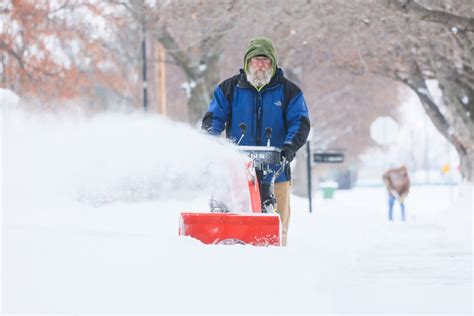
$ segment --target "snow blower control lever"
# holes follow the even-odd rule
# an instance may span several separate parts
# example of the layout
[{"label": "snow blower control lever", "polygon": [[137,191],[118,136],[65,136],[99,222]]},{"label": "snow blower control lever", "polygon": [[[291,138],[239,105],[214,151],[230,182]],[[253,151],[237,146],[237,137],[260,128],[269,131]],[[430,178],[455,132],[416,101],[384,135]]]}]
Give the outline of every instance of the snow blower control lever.
[{"label": "snow blower control lever", "polygon": [[239,145],[246,133],[246,124],[244,123],[240,123],[239,126],[241,133],[242,134],[238,142],[237,141],[237,145]]},{"label": "snow blower control lever", "polygon": [[268,127],[265,131],[267,140],[267,147],[270,147],[270,141],[272,132],[272,128]]}]

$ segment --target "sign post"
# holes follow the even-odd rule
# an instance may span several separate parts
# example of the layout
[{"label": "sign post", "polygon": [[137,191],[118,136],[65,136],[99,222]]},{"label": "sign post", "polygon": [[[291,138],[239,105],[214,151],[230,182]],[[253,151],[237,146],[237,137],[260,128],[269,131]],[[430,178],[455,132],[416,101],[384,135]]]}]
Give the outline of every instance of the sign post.
[{"label": "sign post", "polygon": [[308,190],[309,208],[309,212],[312,213],[312,183],[311,160],[311,156],[310,141],[308,141],[307,144],[306,148],[307,150],[307,171],[308,169],[307,176]]}]

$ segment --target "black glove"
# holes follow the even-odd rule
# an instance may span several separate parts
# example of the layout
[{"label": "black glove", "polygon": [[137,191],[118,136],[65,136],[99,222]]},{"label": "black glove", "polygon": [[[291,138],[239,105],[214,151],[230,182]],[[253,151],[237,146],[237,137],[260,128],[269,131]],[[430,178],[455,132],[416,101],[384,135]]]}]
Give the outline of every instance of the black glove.
[{"label": "black glove", "polygon": [[290,145],[286,144],[285,143],[282,147],[281,152],[281,158],[285,157],[287,162],[291,162],[294,158],[295,156],[295,152]]}]

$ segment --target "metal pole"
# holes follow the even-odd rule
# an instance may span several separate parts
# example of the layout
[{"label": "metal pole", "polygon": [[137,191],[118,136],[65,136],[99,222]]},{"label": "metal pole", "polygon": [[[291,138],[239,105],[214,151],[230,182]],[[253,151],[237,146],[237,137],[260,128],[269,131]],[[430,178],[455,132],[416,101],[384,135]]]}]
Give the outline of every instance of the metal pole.
[{"label": "metal pole", "polygon": [[158,66],[159,72],[159,80],[160,86],[159,84],[160,98],[160,113],[164,116],[168,115],[167,114],[167,107],[166,74],[166,66],[165,59],[166,57],[164,48],[162,44],[158,42],[158,58],[159,62]]},{"label": "metal pole", "polygon": [[147,85],[147,66],[146,45],[146,28],[144,24],[143,26],[142,50],[143,66],[143,106],[145,111],[147,111],[148,104]]},{"label": "metal pole", "polygon": [[309,212],[312,213],[312,190],[311,163],[311,158],[312,160],[311,154],[310,143],[308,140],[306,148],[307,150],[307,174],[308,192],[309,208]]}]

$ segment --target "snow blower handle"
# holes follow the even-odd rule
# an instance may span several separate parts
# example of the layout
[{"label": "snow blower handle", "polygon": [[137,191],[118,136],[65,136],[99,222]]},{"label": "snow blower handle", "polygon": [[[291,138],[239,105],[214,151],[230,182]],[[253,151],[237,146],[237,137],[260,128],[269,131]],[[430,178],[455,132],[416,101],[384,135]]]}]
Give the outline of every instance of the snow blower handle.
[{"label": "snow blower handle", "polygon": [[272,128],[268,127],[265,130],[265,132],[267,140],[267,147],[270,147],[270,141],[272,132]]},{"label": "snow blower handle", "polygon": [[273,175],[271,181],[273,184],[276,179],[281,173],[284,169],[285,167],[289,162],[287,160],[285,156],[281,156],[280,163],[280,167]]},{"label": "snow blower handle", "polygon": [[237,145],[239,145],[246,133],[246,128],[247,128],[246,124],[242,122],[242,123],[239,124],[239,127],[242,135],[241,136],[238,142],[237,141]]}]

